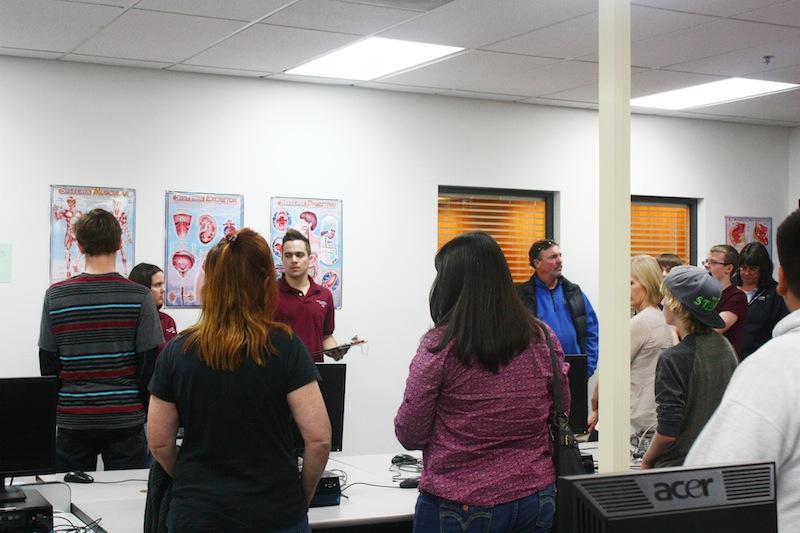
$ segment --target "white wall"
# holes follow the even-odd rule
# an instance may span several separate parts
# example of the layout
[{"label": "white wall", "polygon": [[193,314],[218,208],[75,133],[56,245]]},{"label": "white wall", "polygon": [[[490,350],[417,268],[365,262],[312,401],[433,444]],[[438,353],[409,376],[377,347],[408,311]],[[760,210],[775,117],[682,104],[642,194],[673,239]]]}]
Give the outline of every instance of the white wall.
[{"label": "white wall", "polygon": [[799,208],[800,198],[800,126],[792,129],[790,133],[789,160],[789,179],[788,196],[787,201],[788,205],[787,210],[790,212]]},{"label": "white wall", "polygon": [[[482,186],[559,191],[557,231],[565,256],[565,275],[582,284],[591,299],[597,300],[597,114],[590,111],[366,90],[0,57],[0,243],[13,243],[13,281],[0,287],[0,336],[6,340],[0,352],[0,376],[37,374],[37,337],[42,295],[48,283],[48,198],[50,184],[125,186],[137,188],[136,260],[163,264],[164,196],[165,189],[242,193],[246,196],[245,223],[267,233],[269,196],[306,196],[344,199],[344,307],[337,315],[337,336],[343,340],[357,333],[370,341],[369,355],[349,354],[345,451],[354,454],[400,449],[393,436],[392,418],[400,401],[409,362],[429,322],[426,299],[433,276],[432,260],[436,247],[436,194],[438,185]],[[785,129],[636,116],[632,128],[632,193],[702,197],[699,250],[724,239],[724,214],[781,216],[786,204],[789,132]],[[171,311],[181,328],[195,320],[195,311]]]}]

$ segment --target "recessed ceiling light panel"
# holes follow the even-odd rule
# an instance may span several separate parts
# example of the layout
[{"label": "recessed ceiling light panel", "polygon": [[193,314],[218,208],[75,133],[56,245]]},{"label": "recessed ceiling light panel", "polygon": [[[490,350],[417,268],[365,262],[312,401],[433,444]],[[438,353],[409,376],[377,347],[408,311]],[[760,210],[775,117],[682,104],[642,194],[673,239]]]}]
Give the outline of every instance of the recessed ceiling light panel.
[{"label": "recessed ceiling light panel", "polygon": [[630,106],[638,107],[672,110],[679,110],[703,107],[795,89],[800,85],[787,83],[741,78],[732,78],[631,99]]},{"label": "recessed ceiling light panel", "polygon": [[463,48],[376,37],[372,37],[340,49],[287,71],[288,74],[363,81],[370,80],[434,60],[463,50]]}]

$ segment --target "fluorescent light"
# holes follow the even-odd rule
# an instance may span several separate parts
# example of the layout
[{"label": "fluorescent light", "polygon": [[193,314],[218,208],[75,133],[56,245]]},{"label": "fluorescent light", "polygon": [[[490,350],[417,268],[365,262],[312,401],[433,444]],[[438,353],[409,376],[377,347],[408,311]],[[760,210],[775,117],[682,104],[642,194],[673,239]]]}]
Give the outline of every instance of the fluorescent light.
[{"label": "fluorescent light", "polygon": [[287,71],[288,74],[355,80],[370,80],[440,58],[462,50],[464,48],[376,37],[372,37],[343,48]]},{"label": "fluorescent light", "polygon": [[630,100],[630,106],[674,110],[702,107],[794,89],[800,85],[793,84],[742,78],[732,78],[632,99]]}]

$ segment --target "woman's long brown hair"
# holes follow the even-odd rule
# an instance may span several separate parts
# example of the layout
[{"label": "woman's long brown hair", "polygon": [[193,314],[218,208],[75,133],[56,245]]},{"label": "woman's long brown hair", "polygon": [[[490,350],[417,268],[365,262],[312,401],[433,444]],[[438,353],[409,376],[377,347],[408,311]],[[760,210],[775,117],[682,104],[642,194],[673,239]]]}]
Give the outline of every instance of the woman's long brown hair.
[{"label": "woman's long brown hair", "polygon": [[264,366],[269,358],[277,354],[269,333],[275,328],[289,332],[289,327],[274,321],[278,297],[275,271],[268,243],[261,235],[249,228],[244,228],[237,232],[226,236],[208,254],[205,261],[205,279],[201,291],[203,306],[199,322],[180,333],[187,337],[186,349],[196,346],[203,361],[212,369],[230,371],[240,367],[243,356],[252,359],[258,366]]}]

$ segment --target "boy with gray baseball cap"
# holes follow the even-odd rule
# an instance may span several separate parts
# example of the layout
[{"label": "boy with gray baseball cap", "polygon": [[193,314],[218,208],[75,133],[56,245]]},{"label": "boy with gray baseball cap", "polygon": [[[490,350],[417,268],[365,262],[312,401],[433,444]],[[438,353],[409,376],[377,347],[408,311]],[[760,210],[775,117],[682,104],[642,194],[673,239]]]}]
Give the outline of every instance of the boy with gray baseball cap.
[{"label": "boy with gray baseball cap", "polygon": [[661,355],[656,368],[655,389],[657,408],[657,431],[641,465],[643,469],[681,465],[693,443],[718,405],[737,364],[736,354],[730,342],[713,329],[724,326],[724,322],[716,311],[721,295],[720,283],[703,269],[692,266],[680,266],[672,269],[664,282],[664,313],[667,323],[676,327],[681,341],[676,346],[666,349]]}]

